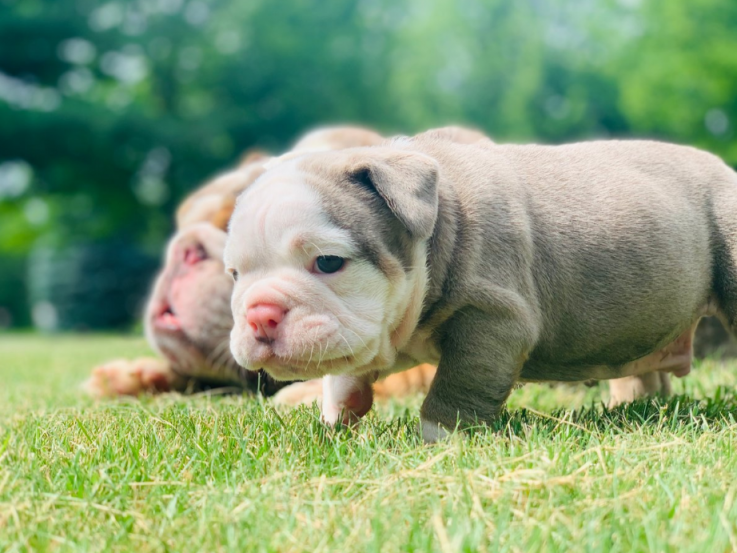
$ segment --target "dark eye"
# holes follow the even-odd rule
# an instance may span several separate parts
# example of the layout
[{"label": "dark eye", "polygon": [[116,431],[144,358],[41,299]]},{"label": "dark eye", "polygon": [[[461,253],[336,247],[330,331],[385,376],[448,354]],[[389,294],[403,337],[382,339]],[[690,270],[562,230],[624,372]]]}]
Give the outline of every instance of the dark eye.
[{"label": "dark eye", "polygon": [[234,269],[233,269],[229,271],[234,281],[237,282],[238,278],[238,271]]},{"label": "dark eye", "polygon": [[345,265],[345,259],[338,256],[318,256],[315,261],[315,272],[329,274],[339,271]]}]

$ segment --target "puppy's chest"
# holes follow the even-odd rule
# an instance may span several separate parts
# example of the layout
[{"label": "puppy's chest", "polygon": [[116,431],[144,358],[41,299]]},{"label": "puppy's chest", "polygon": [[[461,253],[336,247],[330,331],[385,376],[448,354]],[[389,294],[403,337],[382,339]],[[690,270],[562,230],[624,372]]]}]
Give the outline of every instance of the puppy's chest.
[{"label": "puppy's chest", "polygon": [[406,345],[400,351],[400,357],[408,359],[410,366],[419,363],[428,363],[438,365],[440,358],[440,349],[435,338],[430,329],[418,329],[412,336]]}]

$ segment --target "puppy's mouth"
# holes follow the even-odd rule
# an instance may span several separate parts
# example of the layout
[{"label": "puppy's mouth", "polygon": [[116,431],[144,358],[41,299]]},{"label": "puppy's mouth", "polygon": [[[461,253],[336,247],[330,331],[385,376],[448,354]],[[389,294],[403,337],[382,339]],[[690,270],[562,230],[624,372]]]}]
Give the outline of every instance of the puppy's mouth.
[{"label": "puppy's mouth", "polygon": [[342,372],[347,368],[352,367],[355,361],[355,357],[350,355],[340,355],[329,359],[321,358],[317,353],[311,358],[298,359],[293,356],[281,356],[270,350],[262,352],[251,359],[252,366],[257,367],[279,381],[292,380],[302,380],[320,377],[326,374],[333,374],[337,371]]},{"label": "puppy's mouth", "polygon": [[154,314],[153,321],[153,325],[156,330],[172,333],[177,333],[182,332],[182,326],[180,318],[177,315],[170,304],[164,302]]}]

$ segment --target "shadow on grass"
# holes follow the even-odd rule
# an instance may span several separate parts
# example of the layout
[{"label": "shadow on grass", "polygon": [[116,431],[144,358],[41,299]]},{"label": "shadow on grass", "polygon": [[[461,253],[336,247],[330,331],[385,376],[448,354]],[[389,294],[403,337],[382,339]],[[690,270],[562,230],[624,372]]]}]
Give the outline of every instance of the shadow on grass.
[{"label": "shadow on grass", "polygon": [[574,410],[559,409],[547,414],[524,408],[513,411],[504,411],[496,421],[486,427],[478,427],[471,430],[472,434],[485,434],[490,431],[510,436],[526,437],[532,431],[538,434],[592,434],[667,431],[711,432],[737,423],[737,391],[723,387],[718,387],[713,397],[701,400],[682,395],[665,398],[645,398],[610,409],[602,404],[595,404]]},{"label": "shadow on grass", "polygon": [[[560,409],[547,413],[528,408],[503,411],[496,421],[488,425],[479,425],[471,428],[467,431],[473,439],[487,439],[491,436],[528,439],[532,437],[566,438],[601,436],[608,434],[640,433],[651,434],[666,432],[698,434],[717,431],[737,423],[737,392],[731,388],[719,387],[712,398],[698,399],[683,395],[673,396],[669,398],[646,398],[610,409],[599,403],[573,410]],[[416,414],[407,414],[388,421],[375,421],[376,437],[401,436],[421,444]],[[327,429],[323,427],[324,432],[317,431],[320,437],[329,440],[351,431],[346,428]]]}]

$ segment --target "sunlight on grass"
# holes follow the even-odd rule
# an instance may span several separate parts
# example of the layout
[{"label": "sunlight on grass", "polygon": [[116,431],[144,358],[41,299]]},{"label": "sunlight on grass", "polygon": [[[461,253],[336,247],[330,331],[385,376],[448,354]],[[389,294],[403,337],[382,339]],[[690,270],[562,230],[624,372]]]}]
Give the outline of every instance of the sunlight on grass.
[{"label": "sunlight on grass", "polygon": [[94,363],[113,357],[148,354],[143,339],[120,337],[43,337],[11,335],[0,339],[0,370],[4,379],[0,407],[0,542],[1,550],[179,551],[624,551],[737,551],[737,364],[699,363],[691,377],[675,383],[679,395],[667,401],[643,401],[609,411],[602,407],[605,386],[528,386],[514,392],[509,409],[494,426],[437,446],[424,446],[417,431],[420,397],[380,405],[357,430],[324,428],[315,407],[276,412],[268,403],[248,396],[167,396],[96,403],[82,396],[77,387]]}]

